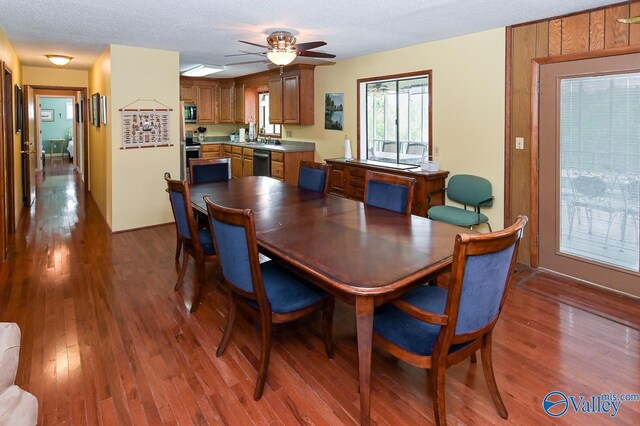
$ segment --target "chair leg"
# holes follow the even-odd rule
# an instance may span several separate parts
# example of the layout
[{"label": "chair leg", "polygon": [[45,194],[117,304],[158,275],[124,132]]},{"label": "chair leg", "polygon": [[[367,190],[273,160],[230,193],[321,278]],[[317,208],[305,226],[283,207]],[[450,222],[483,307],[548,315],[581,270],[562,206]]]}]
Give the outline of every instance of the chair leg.
[{"label": "chair leg", "polygon": [[332,334],[333,314],[335,304],[335,300],[333,296],[329,296],[327,300],[325,308],[323,310],[323,331],[325,348],[328,358],[331,359],[333,358]]},{"label": "chair leg", "polygon": [[178,279],[174,287],[174,291],[176,291],[182,286],[187,267],[188,267],[188,258],[189,256],[187,250],[183,250],[183,257],[181,269],[179,274]]},{"label": "chair leg", "polygon": [[196,311],[199,304],[200,294],[200,290],[202,285],[204,281],[205,271],[205,264],[204,259],[196,259],[196,272],[194,289],[194,293],[192,305],[189,312],[193,313]]},{"label": "chair leg", "polygon": [[261,319],[261,354],[259,364],[258,377],[254,392],[254,399],[259,400],[263,393],[269,366],[271,345],[271,321],[267,320]]},{"label": "chair leg", "polygon": [[485,334],[483,344],[481,348],[482,364],[484,374],[491,396],[499,414],[504,419],[508,419],[508,413],[506,407],[503,402],[498,389],[494,374],[492,362],[492,337],[491,333]]},{"label": "chair leg", "polygon": [[437,365],[432,368],[430,376],[432,389],[433,406],[436,426],[446,426],[447,423],[446,418],[445,395],[446,365],[438,366]]},{"label": "chair leg", "polygon": [[489,229],[489,232],[493,232],[491,226],[489,222],[486,222]]},{"label": "chair leg", "polygon": [[180,253],[182,248],[182,241],[179,235],[177,233],[176,235],[177,239],[176,244],[175,261],[178,262],[179,262]]},{"label": "chair leg", "polygon": [[230,339],[235,321],[236,311],[236,295],[230,290],[229,300],[227,322],[225,330],[221,341],[216,352],[216,356],[218,357],[222,356],[226,349],[228,343]]}]

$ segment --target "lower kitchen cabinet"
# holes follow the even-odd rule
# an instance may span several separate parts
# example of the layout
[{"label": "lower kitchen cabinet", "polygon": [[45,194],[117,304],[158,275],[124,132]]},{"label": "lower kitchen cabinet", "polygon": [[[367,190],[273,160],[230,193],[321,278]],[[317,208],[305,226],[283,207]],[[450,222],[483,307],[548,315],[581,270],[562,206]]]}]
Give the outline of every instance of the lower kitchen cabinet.
[{"label": "lower kitchen cabinet", "polygon": [[237,178],[242,177],[242,169],[243,171],[242,162],[242,147],[236,146],[232,146],[231,157],[232,178]]},{"label": "lower kitchen cabinet", "polygon": [[201,157],[204,158],[214,158],[221,157],[221,145],[219,144],[202,144],[201,147]]},{"label": "lower kitchen cabinet", "polygon": [[297,185],[298,181],[299,168],[301,160],[310,161],[314,160],[314,151],[307,151],[305,152],[272,152],[271,157],[271,177],[296,185]]},{"label": "lower kitchen cabinet", "polygon": [[444,205],[444,194],[441,190],[445,188],[445,181],[449,173],[448,171],[427,172],[421,171],[396,170],[391,168],[374,166],[369,164],[359,163],[351,161],[347,162],[342,159],[330,159],[325,161],[332,166],[330,181],[330,193],[361,201],[364,199],[364,190],[365,172],[369,170],[412,177],[416,179],[412,209],[412,214],[419,215],[425,217],[429,207],[426,194],[433,192],[431,199],[432,205]]},{"label": "lower kitchen cabinet", "polygon": [[253,176],[253,149],[249,148],[242,148],[243,153],[242,164],[242,176]]}]

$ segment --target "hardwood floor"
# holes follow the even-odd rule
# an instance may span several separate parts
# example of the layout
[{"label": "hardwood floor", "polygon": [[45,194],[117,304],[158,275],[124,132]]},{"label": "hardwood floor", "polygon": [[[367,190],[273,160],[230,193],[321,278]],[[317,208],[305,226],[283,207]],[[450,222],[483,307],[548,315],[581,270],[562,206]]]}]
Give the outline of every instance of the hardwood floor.
[{"label": "hardwood floor", "polygon": [[[323,346],[320,314],[275,328],[269,375],[261,401],[252,400],[259,350],[259,324],[241,312],[225,355],[219,358],[215,356],[226,314],[226,296],[217,282],[215,266],[206,270],[209,281],[202,290],[201,305],[195,315],[188,312],[189,294],[177,294],[173,290],[178,271],[174,263],[175,231],[174,224],[112,235],[93,202],[84,192],[76,176],[54,173],[39,182],[36,205],[24,213],[8,261],[0,266],[0,321],[17,321],[22,331],[22,345],[17,384],[38,397],[40,424],[242,424],[358,424],[359,412],[354,308],[337,301],[334,324],[334,360],[327,359]],[[506,421],[497,416],[479,364],[461,363],[447,371],[447,409],[449,424],[637,424],[640,417],[640,402],[623,402],[614,420],[607,414],[568,413],[554,420],[542,410],[542,398],[553,389],[572,395],[640,392],[640,305],[637,301],[579,286],[568,280],[525,269],[520,270],[494,334],[494,359],[497,381],[510,416]],[[433,424],[433,414],[426,373],[374,348],[372,371],[372,420],[379,425]],[[193,277],[192,265],[183,286],[188,293]]]}]

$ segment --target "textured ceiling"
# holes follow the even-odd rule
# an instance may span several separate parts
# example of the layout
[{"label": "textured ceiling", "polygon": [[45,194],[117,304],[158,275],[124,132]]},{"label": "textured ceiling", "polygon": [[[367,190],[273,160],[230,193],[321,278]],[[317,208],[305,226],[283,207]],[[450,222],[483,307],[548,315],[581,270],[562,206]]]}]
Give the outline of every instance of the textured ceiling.
[{"label": "textured ceiling", "polygon": [[[180,69],[184,70],[201,63],[227,66],[225,71],[215,76],[228,77],[266,70],[267,63],[228,65],[237,62],[262,59],[252,55],[228,58],[223,55],[237,53],[241,50],[256,52],[261,50],[238,42],[244,40],[264,44],[266,35],[277,29],[289,30],[302,42],[325,40],[327,45],[316,50],[337,55],[336,61],[348,58],[519,23],[570,13],[617,2],[598,0],[367,0],[257,0],[110,0],[101,2],[96,0],[0,0],[0,24],[11,41],[24,65],[51,66],[43,55],[50,53],[63,53],[75,58],[67,68],[88,69],[109,44],[115,44],[180,51]],[[320,62],[299,57],[295,61],[314,63]]]}]

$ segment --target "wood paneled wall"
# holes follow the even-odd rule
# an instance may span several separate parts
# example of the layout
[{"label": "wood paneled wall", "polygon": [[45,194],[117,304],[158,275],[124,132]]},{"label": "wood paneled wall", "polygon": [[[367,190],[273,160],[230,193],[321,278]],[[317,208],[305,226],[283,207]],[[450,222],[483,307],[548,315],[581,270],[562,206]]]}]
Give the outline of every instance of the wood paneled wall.
[{"label": "wood paneled wall", "polygon": [[[532,215],[530,199],[531,173],[531,61],[535,58],[566,55],[640,45],[640,25],[620,24],[617,19],[640,15],[640,0],[587,11],[580,13],[520,25],[507,28],[507,91],[508,95],[506,133],[507,140],[506,155],[506,187],[508,198],[505,204],[505,225],[510,224],[520,214]],[[538,230],[526,228],[525,237],[520,247],[518,261],[529,265],[532,251],[530,233]],[[515,150],[515,137],[523,137],[525,141],[524,150]]]}]

